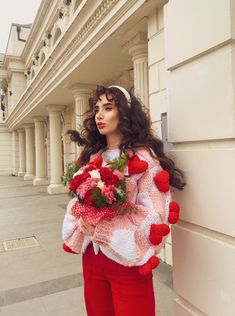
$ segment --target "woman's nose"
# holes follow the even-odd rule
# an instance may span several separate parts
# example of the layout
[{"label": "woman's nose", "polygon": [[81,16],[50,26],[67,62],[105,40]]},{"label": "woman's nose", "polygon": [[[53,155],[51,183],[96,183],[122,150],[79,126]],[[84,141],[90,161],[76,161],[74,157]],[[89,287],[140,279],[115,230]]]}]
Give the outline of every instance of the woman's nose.
[{"label": "woman's nose", "polygon": [[102,119],[104,115],[103,116],[103,111],[101,110],[99,110],[97,114],[97,118],[100,119]]}]

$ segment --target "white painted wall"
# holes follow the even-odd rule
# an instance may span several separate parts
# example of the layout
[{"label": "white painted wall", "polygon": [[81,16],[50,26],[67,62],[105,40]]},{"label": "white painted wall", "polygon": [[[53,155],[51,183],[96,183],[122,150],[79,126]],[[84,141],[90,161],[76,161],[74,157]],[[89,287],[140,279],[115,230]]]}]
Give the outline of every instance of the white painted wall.
[{"label": "white painted wall", "polygon": [[[6,50],[6,54],[9,55],[20,56],[22,52],[25,45],[25,42],[21,41],[18,40],[17,26],[16,25],[12,25],[11,30],[9,36],[8,45]],[[25,39],[27,39],[30,31],[30,28],[27,28],[21,27],[20,38]]]},{"label": "white painted wall", "polygon": [[234,97],[235,93],[234,78],[235,61],[232,26],[235,22],[233,9],[234,1],[207,0],[203,1],[174,0],[169,2],[166,8],[166,30],[165,34],[166,50],[166,64],[169,70],[168,90],[169,94],[169,137],[174,146],[172,152],[180,168],[186,171],[187,179],[187,186],[184,192],[175,194],[175,199],[181,203],[181,221],[173,229],[173,264],[174,288],[179,297],[176,301],[175,308],[175,316],[204,315],[219,316],[223,315],[230,316],[234,315],[235,307],[235,264],[234,230],[235,216],[234,210],[235,200],[234,194],[235,182],[235,125],[234,118],[235,114]]},{"label": "white painted wall", "polygon": [[23,93],[26,88],[26,79],[23,72],[18,72],[14,71],[12,74],[11,78],[11,82],[10,82],[12,94],[9,98],[11,101],[8,108],[10,113],[17,104]]},{"label": "white painted wall", "polygon": [[0,146],[1,150],[0,161],[0,175],[11,175],[12,171],[12,137],[11,133],[9,133],[5,127],[0,125]]},{"label": "white painted wall", "polygon": [[[167,112],[167,89],[166,82],[167,72],[165,66],[164,36],[164,23],[163,10],[164,9],[160,8],[151,15],[148,20],[148,56],[149,78],[149,107],[154,129],[159,137],[162,137],[162,127],[161,114]],[[161,249],[160,257],[161,259],[171,265],[172,265],[172,250],[171,233],[166,241],[165,247]]]}]

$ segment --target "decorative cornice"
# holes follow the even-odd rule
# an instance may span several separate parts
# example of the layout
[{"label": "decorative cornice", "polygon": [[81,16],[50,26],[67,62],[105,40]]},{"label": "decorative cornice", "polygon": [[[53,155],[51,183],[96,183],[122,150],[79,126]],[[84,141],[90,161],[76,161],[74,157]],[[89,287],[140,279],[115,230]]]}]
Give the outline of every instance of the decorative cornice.
[{"label": "decorative cornice", "polygon": [[38,31],[38,27],[40,27],[43,23],[44,19],[45,21],[46,12],[48,12],[48,8],[56,1],[48,0],[43,0],[41,3],[36,16],[33,24],[29,35],[26,43],[23,50],[22,55],[23,61],[24,59],[25,61],[27,52],[32,45],[34,40],[37,35]]},{"label": "decorative cornice", "polygon": [[[84,54],[92,50],[95,45],[102,37],[107,36],[108,31],[116,24],[120,21],[121,17],[132,8],[134,4],[139,2],[139,6],[141,6],[143,1],[133,0],[128,1],[112,15],[106,24],[106,26],[98,30],[97,26],[111,10],[119,0],[104,0],[98,7],[87,21],[80,27],[80,31],[78,31],[70,43],[66,43],[66,36],[63,36],[61,40],[52,52],[43,67],[38,72],[29,86],[27,91],[21,98],[18,104],[12,112],[8,119],[7,123],[12,127],[25,117],[33,107],[36,107],[39,102],[44,98],[46,93],[55,87],[63,77],[64,75],[68,75],[70,71],[80,64]],[[77,21],[79,21],[79,16],[73,21],[71,28],[75,26]],[[94,30],[93,38],[88,41],[87,40]]]}]

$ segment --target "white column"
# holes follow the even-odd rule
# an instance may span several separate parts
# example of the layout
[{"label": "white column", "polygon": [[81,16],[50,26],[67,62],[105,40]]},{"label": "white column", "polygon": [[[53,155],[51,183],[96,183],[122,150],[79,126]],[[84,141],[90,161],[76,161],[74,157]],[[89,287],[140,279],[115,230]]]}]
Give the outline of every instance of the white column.
[{"label": "white column", "polygon": [[35,175],[34,176],[35,170],[35,160],[34,141],[34,125],[32,124],[25,124],[24,126],[25,130],[26,142],[26,173],[24,177],[24,180],[33,180]]},{"label": "white column", "polygon": [[33,185],[43,185],[48,184],[48,180],[46,178],[45,161],[46,163],[45,148],[45,136],[44,131],[45,117],[34,117],[33,120],[34,120],[35,128],[35,156],[36,172],[35,177],[33,181]]},{"label": "white column", "polygon": [[148,69],[148,54],[147,39],[147,35],[144,33],[139,33],[135,38],[134,42],[133,43],[129,49],[129,54],[131,55],[134,67],[134,93],[142,102],[145,106],[149,106],[149,92]]},{"label": "white column", "polygon": [[[90,85],[86,84],[75,84],[70,88],[74,97],[75,101],[75,116],[76,124],[75,122],[76,130],[80,132],[81,132],[83,125],[84,116],[83,115],[88,109],[88,101],[91,96],[92,91],[95,89],[95,86]],[[78,157],[80,153],[82,148],[78,146],[77,145],[76,151]]]},{"label": "white column", "polygon": [[50,140],[50,148],[51,170],[51,175],[50,184],[47,188],[47,192],[50,194],[64,193],[69,190],[61,183],[61,176],[63,175],[63,171],[62,142],[62,137],[61,132],[62,134],[61,123],[61,112],[66,107],[59,105],[48,105],[47,109],[49,113]]},{"label": "white column", "polygon": [[12,131],[12,175],[18,175],[19,167],[19,146],[18,148],[19,143],[18,134],[16,130]]},{"label": "white column", "polygon": [[26,161],[25,144],[25,130],[23,129],[18,129],[19,141],[19,167],[18,176],[23,176],[25,175],[26,167]]}]

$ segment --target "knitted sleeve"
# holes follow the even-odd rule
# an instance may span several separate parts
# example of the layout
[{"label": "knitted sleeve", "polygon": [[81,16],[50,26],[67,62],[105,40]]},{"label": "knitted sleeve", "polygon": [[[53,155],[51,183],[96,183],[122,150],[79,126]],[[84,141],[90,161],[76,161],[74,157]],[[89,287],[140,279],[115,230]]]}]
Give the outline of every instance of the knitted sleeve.
[{"label": "knitted sleeve", "polygon": [[72,252],[76,253],[80,253],[82,249],[83,243],[85,238],[83,233],[80,231],[79,227],[80,223],[80,219],[78,219],[74,216],[71,213],[71,209],[74,204],[77,200],[77,198],[73,198],[68,204],[67,209],[67,211],[64,218],[62,228],[62,238],[64,242],[64,245],[69,248]]},{"label": "knitted sleeve", "polygon": [[165,193],[159,191],[153,180],[154,176],[159,173],[162,169],[158,161],[145,154],[138,154],[140,159],[147,161],[149,167],[147,169],[144,173],[133,175],[128,179],[129,198],[133,208],[132,212],[124,215],[117,216],[110,220],[103,220],[97,224],[93,238],[94,241],[99,244],[102,251],[109,258],[121,264],[128,266],[133,266],[142,265],[147,262],[149,258],[157,252],[158,253],[163,243],[162,243],[156,247],[151,244],[149,240],[150,226],[154,224],[168,223],[169,204],[171,200],[170,192],[169,191]]}]

